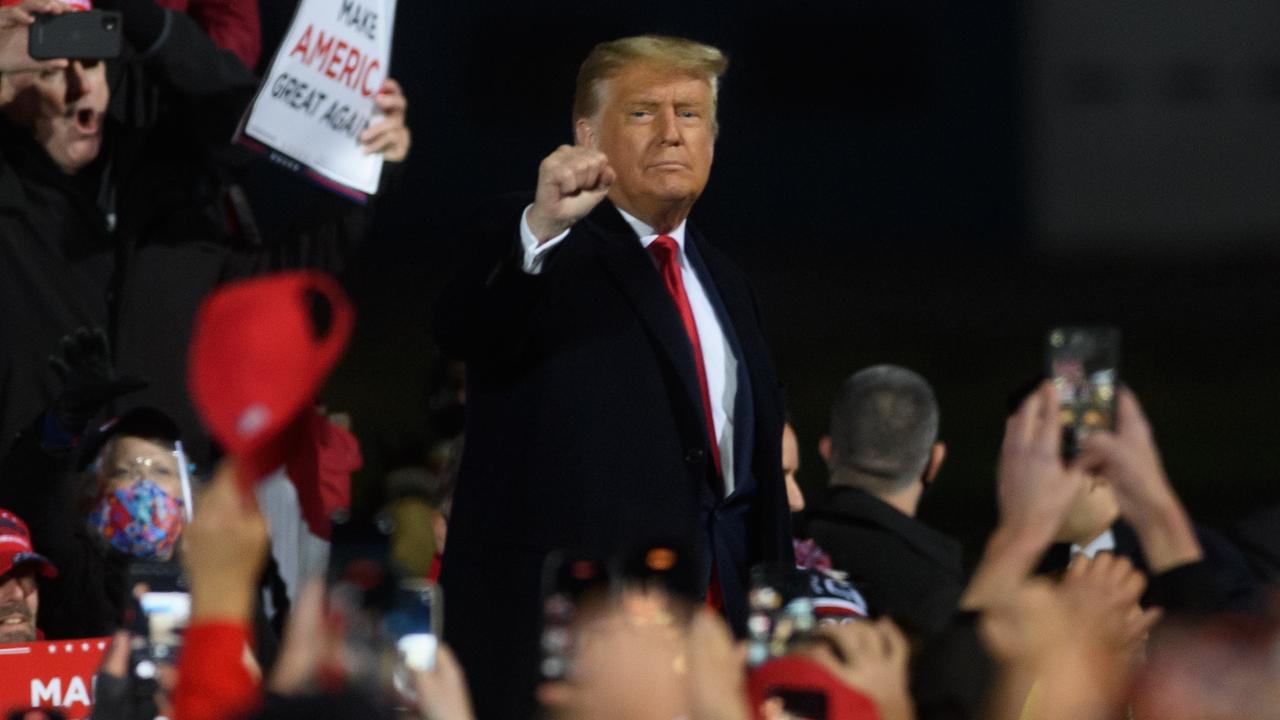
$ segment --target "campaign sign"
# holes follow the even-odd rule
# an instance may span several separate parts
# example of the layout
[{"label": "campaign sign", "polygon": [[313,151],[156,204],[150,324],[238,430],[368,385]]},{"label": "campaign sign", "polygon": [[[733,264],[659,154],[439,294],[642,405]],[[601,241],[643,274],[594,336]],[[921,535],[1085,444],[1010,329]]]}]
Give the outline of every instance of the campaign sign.
[{"label": "campaign sign", "polygon": [[7,713],[15,709],[38,708],[57,708],[70,720],[81,720],[90,716],[93,702],[94,676],[112,639],[104,637],[75,640],[48,641],[14,644],[0,644],[0,712]]},{"label": "campaign sign", "polygon": [[257,94],[241,124],[238,140],[267,153],[273,161],[305,174],[329,188],[360,201],[376,192],[383,162],[381,155],[364,155],[359,140],[360,133],[381,119],[373,99],[388,75],[395,6],[395,0],[302,0]]}]

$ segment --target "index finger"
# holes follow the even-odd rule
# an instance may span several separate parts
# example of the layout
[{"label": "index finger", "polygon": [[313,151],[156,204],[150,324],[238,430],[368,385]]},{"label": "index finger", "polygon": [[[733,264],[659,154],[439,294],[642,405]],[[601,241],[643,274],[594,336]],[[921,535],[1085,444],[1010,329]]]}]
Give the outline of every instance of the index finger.
[{"label": "index finger", "polygon": [[1131,437],[1149,434],[1150,430],[1149,424],[1144,412],[1135,394],[1127,387],[1122,387],[1118,394],[1116,408],[1116,433],[1123,437]]},{"label": "index finger", "polygon": [[1006,436],[1008,439],[1018,441],[1023,444],[1031,442],[1035,436],[1036,420],[1040,416],[1043,399],[1042,392],[1038,389],[1025,398],[1013,416],[1008,420]]},{"label": "index finger", "polygon": [[1040,401],[1036,432],[1036,443],[1043,450],[1051,452],[1056,456],[1060,453],[1062,435],[1059,417],[1059,403],[1057,389],[1051,381],[1045,381],[1037,391]]}]

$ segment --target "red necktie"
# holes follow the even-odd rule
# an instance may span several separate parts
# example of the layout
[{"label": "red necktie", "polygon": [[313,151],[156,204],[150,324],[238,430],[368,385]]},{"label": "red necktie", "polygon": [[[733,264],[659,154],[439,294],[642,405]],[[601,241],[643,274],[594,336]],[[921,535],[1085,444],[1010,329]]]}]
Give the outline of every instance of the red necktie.
[{"label": "red necktie", "polygon": [[680,249],[675,239],[668,235],[659,235],[648,247],[649,252],[656,258],[662,279],[678,310],[692,348],[700,389],[706,424],[709,434],[709,443],[717,477],[721,474],[720,454],[715,432],[712,409],[700,340],[692,308],[685,290],[679,259]]},{"label": "red necktie", "polygon": [[[662,279],[678,310],[692,349],[701,392],[701,396],[709,438],[709,443],[718,481],[721,474],[720,452],[716,438],[707,380],[700,341],[694,316],[684,285],[679,259],[680,248],[674,238],[668,235],[659,235],[647,248],[656,260]],[[705,601],[707,605],[718,611],[723,611],[723,599],[718,576],[718,570],[713,558],[711,569],[711,577]],[[716,489],[718,495],[723,496],[723,486],[721,482]]]}]

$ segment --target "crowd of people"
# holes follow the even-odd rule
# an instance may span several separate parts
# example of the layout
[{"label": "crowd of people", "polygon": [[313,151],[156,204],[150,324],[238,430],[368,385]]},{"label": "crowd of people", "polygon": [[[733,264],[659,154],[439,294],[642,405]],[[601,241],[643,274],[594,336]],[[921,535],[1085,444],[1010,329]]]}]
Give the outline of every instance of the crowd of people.
[{"label": "crowd of people", "polygon": [[[113,636],[94,683],[94,718],[421,717],[436,720],[544,717],[578,720],[917,719],[1280,718],[1280,507],[1263,507],[1228,533],[1197,525],[1174,491],[1138,398],[1126,388],[1114,394],[1114,425],[1065,450],[1059,388],[1048,378],[1024,389],[1010,410],[994,475],[1000,515],[976,567],[965,567],[960,544],[916,517],[923,493],[945,479],[942,410],[928,380],[907,368],[884,364],[856,371],[832,395],[827,435],[801,440],[789,424],[750,282],[686,217],[708,181],[717,131],[717,92],[728,62],[719,49],[681,38],[642,35],[598,44],[580,67],[573,109],[573,140],[541,161],[533,196],[484,208],[464,242],[467,253],[437,306],[436,336],[447,355],[430,402],[433,444],[409,452],[388,476],[389,503],[378,526],[363,534],[347,521],[351,474],[362,462],[351,419],[307,403],[290,418],[269,417],[265,399],[231,423],[246,437],[269,425],[294,434],[269,459],[209,441],[211,421],[188,397],[198,308],[243,278],[298,267],[336,271],[362,235],[368,210],[315,193],[287,224],[255,223],[255,210],[274,201],[246,188],[254,163],[229,141],[258,82],[250,68],[261,54],[254,2],[98,0],[123,17],[125,48],[118,58],[33,60],[26,43],[35,15],[74,12],[89,3],[24,0],[0,8],[0,644]],[[293,313],[223,313],[260,344],[297,354],[268,336],[323,336],[350,311],[332,303]],[[411,146],[400,87],[389,79],[374,100],[383,117],[361,139],[393,175]],[[829,474],[822,494],[806,498],[795,481],[801,441],[816,440]],[[147,598],[170,580],[185,604],[177,634],[156,627]],[[243,296],[276,307],[279,293]]]}]

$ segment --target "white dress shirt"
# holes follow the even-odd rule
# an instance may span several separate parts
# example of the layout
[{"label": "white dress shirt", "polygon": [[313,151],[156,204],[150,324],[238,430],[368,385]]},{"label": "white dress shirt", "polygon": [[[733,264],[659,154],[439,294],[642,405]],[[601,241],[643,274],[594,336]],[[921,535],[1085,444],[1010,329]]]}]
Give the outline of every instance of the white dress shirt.
[{"label": "white dress shirt", "polygon": [[[701,279],[689,264],[685,251],[685,224],[683,223],[667,234],[674,238],[680,250],[679,259],[684,286],[694,317],[701,346],[716,439],[719,450],[723,482],[726,496],[735,488],[733,441],[734,412],[737,390],[737,361]],[[531,274],[540,274],[547,253],[570,233],[569,229],[540,245],[527,224],[527,207],[520,222],[520,232],[523,249],[523,270]],[[619,208],[618,212],[637,235],[642,246],[646,248],[659,236],[653,228]]]}]

